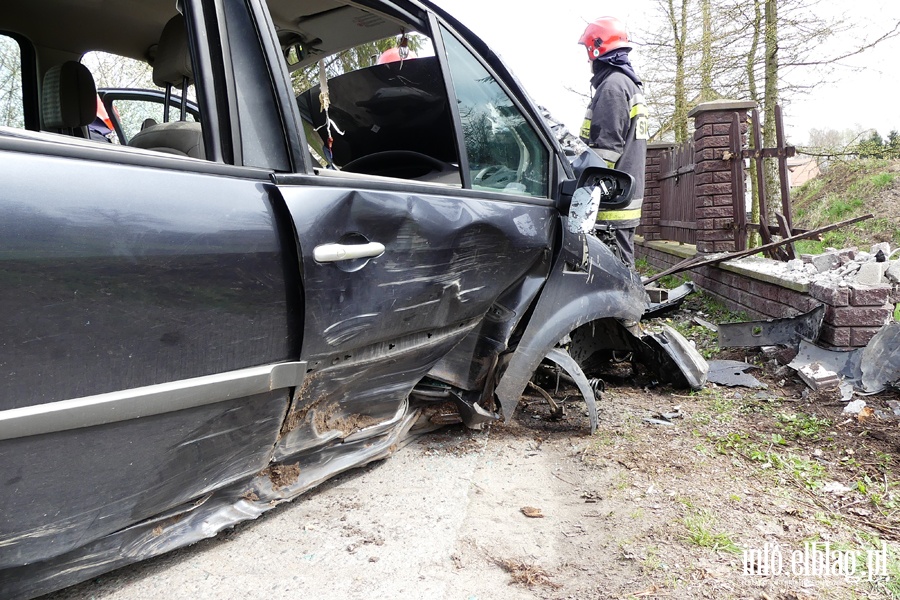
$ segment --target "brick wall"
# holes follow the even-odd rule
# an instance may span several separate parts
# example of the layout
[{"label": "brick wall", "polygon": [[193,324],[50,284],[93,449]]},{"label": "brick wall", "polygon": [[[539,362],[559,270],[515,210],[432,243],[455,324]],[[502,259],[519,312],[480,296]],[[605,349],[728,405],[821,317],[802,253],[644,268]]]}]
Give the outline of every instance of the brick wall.
[{"label": "brick wall", "polygon": [[661,189],[660,174],[662,154],[674,148],[674,143],[648,143],[645,170],[645,184],[641,223],[637,231],[638,235],[642,235],[646,240],[662,240],[661,229],[659,223],[661,216],[660,207]]},{"label": "brick wall", "polygon": [[[736,250],[734,225],[735,197],[734,185],[742,185],[732,182],[732,162],[726,158],[732,147],[730,130],[736,112],[740,123],[746,124],[748,110],[756,107],[755,103],[725,100],[703,103],[695,107],[688,115],[694,119],[695,216],[697,224],[697,251],[705,254]],[[741,138],[739,147],[745,147],[746,125],[740,132]]]},{"label": "brick wall", "polygon": [[[892,318],[895,299],[890,285],[869,286],[827,287],[816,284],[800,284],[757,273],[740,267],[739,263],[731,264],[722,263],[694,269],[685,273],[696,284],[731,310],[745,312],[751,321],[796,316],[821,304],[827,306],[819,343],[838,348],[849,348],[865,346],[878,330]],[[636,256],[647,260],[654,268],[660,271],[668,268],[695,253],[692,247],[671,242],[661,242],[639,239],[636,244]]]}]

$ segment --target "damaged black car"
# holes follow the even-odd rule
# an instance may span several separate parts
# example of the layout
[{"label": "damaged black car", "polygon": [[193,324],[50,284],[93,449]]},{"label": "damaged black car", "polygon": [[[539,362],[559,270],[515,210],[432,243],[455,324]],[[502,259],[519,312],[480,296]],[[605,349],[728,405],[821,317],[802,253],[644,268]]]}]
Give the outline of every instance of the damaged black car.
[{"label": "damaged black car", "polygon": [[[616,347],[639,350],[621,323],[635,323],[649,304],[640,279],[568,214],[572,194],[591,177],[605,177],[611,202],[628,196],[630,177],[607,169],[589,170],[578,180],[539,112],[493,53],[459,22],[429,2],[416,0],[108,0],[96,3],[36,0],[0,8],[0,73],[5,79],[0,127],[0,275],[3,279],[0,357],[0,598],[29,598],[197,541],[291,499],[339,472],[387,456],[408,436],[454,422],[474,427],[510,417],[534,370],[549,357],[584,385],[577,360]],[[577,354],[559,342],[584,341]]]}]

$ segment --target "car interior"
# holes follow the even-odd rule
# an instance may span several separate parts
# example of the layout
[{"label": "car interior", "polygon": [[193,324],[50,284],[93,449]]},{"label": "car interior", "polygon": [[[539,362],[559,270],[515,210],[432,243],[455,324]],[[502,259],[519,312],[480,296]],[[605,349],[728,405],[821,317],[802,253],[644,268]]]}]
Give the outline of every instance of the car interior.
[{"label": "car interior", "polygon": [[[321,172],[339,171],[461,186],[459,149],[445,83],[431,39],[416,30],[416,25],[356,4],[331,0],[270,0],[268,4],[291,80],[314,167]],[[186,106],[197,94],[184,20],[176,10],[174,0],[107,0],[100,4],[73,3],[69,0],[37,0],[5,7],[0,18],[0,53],[18,52],[22,75],[19,90],[14,85],[0,91],[0,109],[20,102],[19,114],[0,122],[0,136],[10,127],[88,139],[91,122],[98,116],[95,108],[98,88],[115,127],[119,139],[129,147],[202,160],[208,158],[204,148],[203,119],[196,109],[187,112]],[[497,103],[491,91],[476,109],[462,113],[472,187],[546,197],[546,150],[532,131],[522,134],[527,122],[508,97]],[[151,88],[164,98],[162,120],[135,113],[133,106],[105,97],[106,88]],[[85,65],[90,54],[99,53],[139,65],[152,75],[152,85],[133,85],[136,78],[91,72]],[[141,122],[140,131],[123,135],[125,120]],[[40,115],[34,115],[27,103],[34,93],[40,98]],[[480,65],[465,77],[492,80]],[[43,75],[39,85],[26,74],[33,71]],[[0,62],[0,78],[6,64],[16,60]]]}]

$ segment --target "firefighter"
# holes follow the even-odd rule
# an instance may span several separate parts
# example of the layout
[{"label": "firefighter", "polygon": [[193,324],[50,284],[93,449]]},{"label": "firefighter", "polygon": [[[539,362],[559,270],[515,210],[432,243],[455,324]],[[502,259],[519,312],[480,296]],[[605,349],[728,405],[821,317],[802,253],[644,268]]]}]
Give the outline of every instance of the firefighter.
[{"label": "firefighter", "polygon": [[602,236],[613,237],[621,259],[632,268],[634,264],[634,233],[640,221],[644,187],[646,147],[648,137],[648,113],[642,92],[642,83],[629,61],[630,43],[623,23],[614,17],[602,17],[589,24],[579,40],[586,48],[592,68],[591,86],[594,91],[579,135],[609,167],[629,173],[635,180],[634,195],[631,203],[615,210],[599,210],[595,228]]}]

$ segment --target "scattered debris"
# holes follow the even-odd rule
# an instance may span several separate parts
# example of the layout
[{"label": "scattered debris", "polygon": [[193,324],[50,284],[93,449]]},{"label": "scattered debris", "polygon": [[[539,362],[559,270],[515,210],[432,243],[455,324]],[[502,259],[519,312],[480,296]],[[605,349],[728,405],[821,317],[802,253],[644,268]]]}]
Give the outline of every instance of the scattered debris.
[{"label": "scattered debris", "polygon": [[826,368],[818,362],[808,364],[804,364],[797,367],[796,371],[802,380],[814,391],[839,388],[841,381],[837,373]]},{"label": "scattered debris", "polygon": [[673,289],[667,289],[656,287],[644,287],[651,300],[651,305],[643,314],[641,318],[643,320],[652,319],[679,308],[686,297],[690,294],[696,291],[696,286],[692,281],[688,281]]},{"label": "scattered debris", "polygon": [[822,492],[838,495],[842,495],[852,491],[850,488],[838,482],[833,481],[826,484],[822,487]]},{"label": "scattered debris", "polygon": [[859,422],[864,422],[869,420],[875,417],[875,411],[872,407],[864,406],[859,412],[857,416]]},{"label": "scattered debris", "polygon": [[[868,394],[878,393],[900,381],[900,322],[890,322],[881,328],[865,347],[849,351],[827,350],[801,340],[796,358],[789,365],[804,377],[803,370],[816,364],[842,378],[860,392]],[[847,393],[841,393],[845,398]]]},{"label": "scattered debris", "polygon": [[746,387],[752,389],[767,389],[768,386],[746,372],[747,370],[757,368],[753,365],[744,362],[731,360],[715,360],[709,362],[709,368],[708,381],[714,383],[731,387]]},{"label": "scattered debris", "polygon": [[537,585],[550,587],[557,590],[560,586],[552,581],[548,572],[541,568],[534,565],[529,565],[521,561],[494,559],[495,563],[509,573],[513,581],[518,584],[532,587]]},{"label": "scattered debris", "polygon": [[545,516],[540,508],[533,507],[529,506],[523,506],[520,510],[526,517],[531,518],[544,518]]},{"label": "scattered debris", "polygon": [[682,418],[684,415],[679,406],[673,407],[673,412],[658,412],[649,417],[644,418],[643,421],[650,424],[668,426],[674,426],[673,419]]},{"label": "scattered debris", "polygon": [[700,317],[697,316],[693,317],[693,322],[709,330],[714,332],[718,332],[718,326],[715,324]]},{"label": "scattered debris", "polygon": [[866,403],[863,399],[860,399],[849,402],[842,411],[844,414],[857,415],[866,407]]}]

